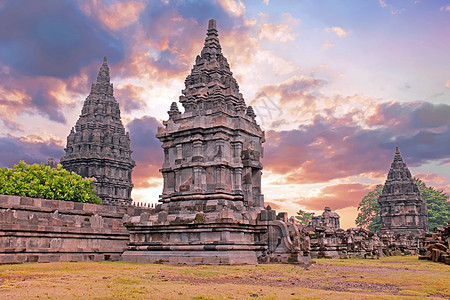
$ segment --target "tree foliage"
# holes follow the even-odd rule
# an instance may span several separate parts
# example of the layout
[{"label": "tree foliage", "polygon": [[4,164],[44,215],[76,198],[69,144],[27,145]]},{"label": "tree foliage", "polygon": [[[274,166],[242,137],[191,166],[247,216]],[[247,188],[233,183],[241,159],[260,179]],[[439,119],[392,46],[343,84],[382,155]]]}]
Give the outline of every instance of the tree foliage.
[{"label": "tree foliage", "polygon": [[[450,207],[449,196],[433,187],[429,187],[422,181],[420,179],[414,178],[420,192],[423,196],[427,204],[428,212],[428,222],[430,230],[436,227],[445,226],[450,219]],[[384,186],[382,185],[377,185],[375,189],[363,197],[358,207],[359,212],[356,220],[355,221],[356,225],[374,231],[380,231],[381,227],[381,219],[380,215],[381,211],[378,201],[378,197],[380,196]]]},{"label": "tree foliage", "polygon": [[418,187],[420,191],[427,203],[428,213],[428,221],[429,229],[432,230],[436,227],[441,227],[445,226],[450,219],[450,207],[449,196],[442,191],[437,190],[432,187],[427,187],[425,183],[419,179],[415,179]]},{"label": "tree foliage", "polygon": [[367,195],[363,197],[357,208],[359,212],[357,218],[355,222],[357,226],[369,229],[369,230],[378,232],[381,228],[381,219],[380,214],[381,210],[378,201],[378,199],[382,192],[384,185],[377,185],[375,189],[367,194]]},{"label": "tree foliage", "polygon": [[300,210],[297,212],[297,216],[295,217],[299,223],[304,225],[308,225],[310,221],[311,221],[314,214],[314,212],[306,212],[302,210]]},{"label": "tree foliage", "polygon": [[29,165],[22,161],[13,168],[0,168],[0,194],[34,197],[39,197],[49,199],[72,201],[100,204],[102,200],[97,196],[93,187],[91,179],[85,179],[79,175],[64,169],[59,165],[54,169],[41,163],[40,165]]}]

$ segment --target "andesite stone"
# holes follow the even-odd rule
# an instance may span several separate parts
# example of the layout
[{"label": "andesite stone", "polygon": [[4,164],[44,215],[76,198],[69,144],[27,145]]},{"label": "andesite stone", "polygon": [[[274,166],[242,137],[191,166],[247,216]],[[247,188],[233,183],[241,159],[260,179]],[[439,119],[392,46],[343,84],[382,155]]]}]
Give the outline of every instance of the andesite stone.
[{"label": "andesite stone", "polygon": [[84,103],[79,119],[67,138],[66,154],[59,160],[64,168],[87,178],[94,178],[94,186],[98,196],[102,199],[102,203],[128,205],[132,203],[131,192],[133,186],[131,176],[135,163],[131,157],[130,138],[121,121],[119,105],[113,94],[113,85],[110,81],[110,74],[106,56],[98,74],[96,82],[92,84],[91,91]]},{"label": "andesite stone", "polygon": [[382,223],[381,232],[391,232],[397,234],[401,234],[413,236],[419,236],[428,231],[428,222],[427,217],[428,213],[426,203],[411,175],[409,170],[401,155],[398,147],[396,147],[394,158],[381,195],[378,200],[381,210],[381,219]]},{"label": "andesite stone", "polygon": [[253,109],[247,106],[221,49],[215,20],[210,20],[204,46],[185,82],[179,101],[185,110],[181,113],[176,102],[172,103],[168,112],[170,118],[158,129],[157,136],[164,150],[164,160],[161,170],[164,184],[162,193],[154,215],[134,219],[126,225],[130,232],[130,242],[122,257],[124,261],[200,264],[255,264],[259,262],[281,262],[306,263],[310,260],[309,249],[302,250],[299,232],[294,223],[288,223],[284,216],[277,217],[274,211],[265,210],[261,186],[261,179],[264,133],[256,122]]}]

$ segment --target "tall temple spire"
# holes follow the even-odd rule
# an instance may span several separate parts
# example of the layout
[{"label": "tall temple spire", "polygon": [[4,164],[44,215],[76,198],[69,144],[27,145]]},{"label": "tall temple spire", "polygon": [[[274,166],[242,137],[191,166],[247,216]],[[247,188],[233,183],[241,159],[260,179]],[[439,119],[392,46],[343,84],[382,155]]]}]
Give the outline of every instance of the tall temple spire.
[{"label": "tall temple spire", "polygon": [[135,164],[131,157],[130,140],[121,121],[119,105],[113,96],[113,86],[110,82],[110,73],[106,56],[103,61],[98,74],[96,82],[92,83],[91,91],[84,102],[80,117],[72,129],[67,139],[66,153],[61,159],[62,166],[69,171],[73,171],[84,177],[95,177],[94,187],[104,204],[128,204],[132,203],[131,194],[132,187],[131,178],[132,170]]},{"label": "tall temple spire", "polygon": [[185,81],[185,87],[179,99],[184,108],[184,113],[180,112],[176,103],[172,103],[168,112],[169,120],[164,123],[164,127],[158,129],[157,137],[163,144],[165,157],[162,169],[164,180],[164,187],[161,201],[170,205],[177,205],[179,199],[204,199],[205,203],[214,198],[219,199],[229,199],[228,208],[237,210],[241,204],[257,209],[263,208],[263,196],[261,192],[261,176],[264,133],[256,122],[253,108],[246,105],[237,83],[230,70],[227,60],[222,53],[215,20],[211,19],[208,24],[204,45],[200,56],[196,57],[194,66]]},{"label": "tall temple spire", "polygon": [[247,108],[242,95],[239,91],[239,87],[230,69],[227,59],[223,56],[221,46],[218,37],[218,33],[215,19],[210,19],[208,25],[207,33],[201,55],[196,58],[195,63],[190,73],[185,80],[185,87],[179,100],[187,112],[192,111],[203,112],[210,109],[225,110],[234,113],[244,113]]},{"label": "tall temple spire", "polygon": [[417,186],[408,168],[401,155],[398,147],[396,147],[393,161],[390,168],[382,193],[378,200],[381,208],[382,231],[391,231],[395,233],[402,233],[416,235],[420,234],[428,230],[427,213],[426,203]]}]

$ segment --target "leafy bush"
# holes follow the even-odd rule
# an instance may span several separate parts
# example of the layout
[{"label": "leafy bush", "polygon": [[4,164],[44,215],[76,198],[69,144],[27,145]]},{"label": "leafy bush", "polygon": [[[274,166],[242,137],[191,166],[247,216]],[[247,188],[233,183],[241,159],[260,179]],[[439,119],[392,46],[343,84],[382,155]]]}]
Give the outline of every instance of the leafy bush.
[{"label": "leafy bush", "polygon": [[0,194],[23,196],[50,199],[100,204],[102,200],[97,196],[93,187],[91,179],[85,179],[76,173],[67,171],[59,165],[54,169],[41,163],[40,165],[29,165],[22,161],[13,168],[0,168]]}]

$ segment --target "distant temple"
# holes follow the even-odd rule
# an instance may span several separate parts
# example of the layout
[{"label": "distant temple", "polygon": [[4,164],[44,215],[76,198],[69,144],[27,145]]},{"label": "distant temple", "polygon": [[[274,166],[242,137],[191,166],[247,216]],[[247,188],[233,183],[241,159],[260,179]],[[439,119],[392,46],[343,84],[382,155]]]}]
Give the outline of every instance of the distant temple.
[{"label": "distant temple", "polygon": [[132,204],[131,193],[133,185],[131,181],[132,170],[136,163],[131,159],[130,140],[129,135],[126,131],[121,121],[119,105],[113,96],[113,86],[110,82],[109,68],[105,57],[97,77],[97,81],[92,84],[91,91],[84,103],[80,117],[67,138],[66,154],[62,157],[60,161],[64,168],[74,172],[84,177],[95,178],[94,183],[95,190],[104,204]]},{"label": "distant temple", "polygon": [[340,220],[339,222],[340,217],[336,212],[332,212],[330,207],[325,207],[323,213],[319,216],[313,216],[311,222],[311,226],[320,226],[328,228],[339,229],[340,227]]},{"label": "distant temple", "polygon": [[428,231],[427,206],[425,201],[412,177],[410,172],[399,151],[398,147],[396,147],[394,158],[386,181],[381,195],[378,200],[381,208],[381,219],[382,223],[381,232],[386,232],[399,233],[416,236],[421,235]]}]

